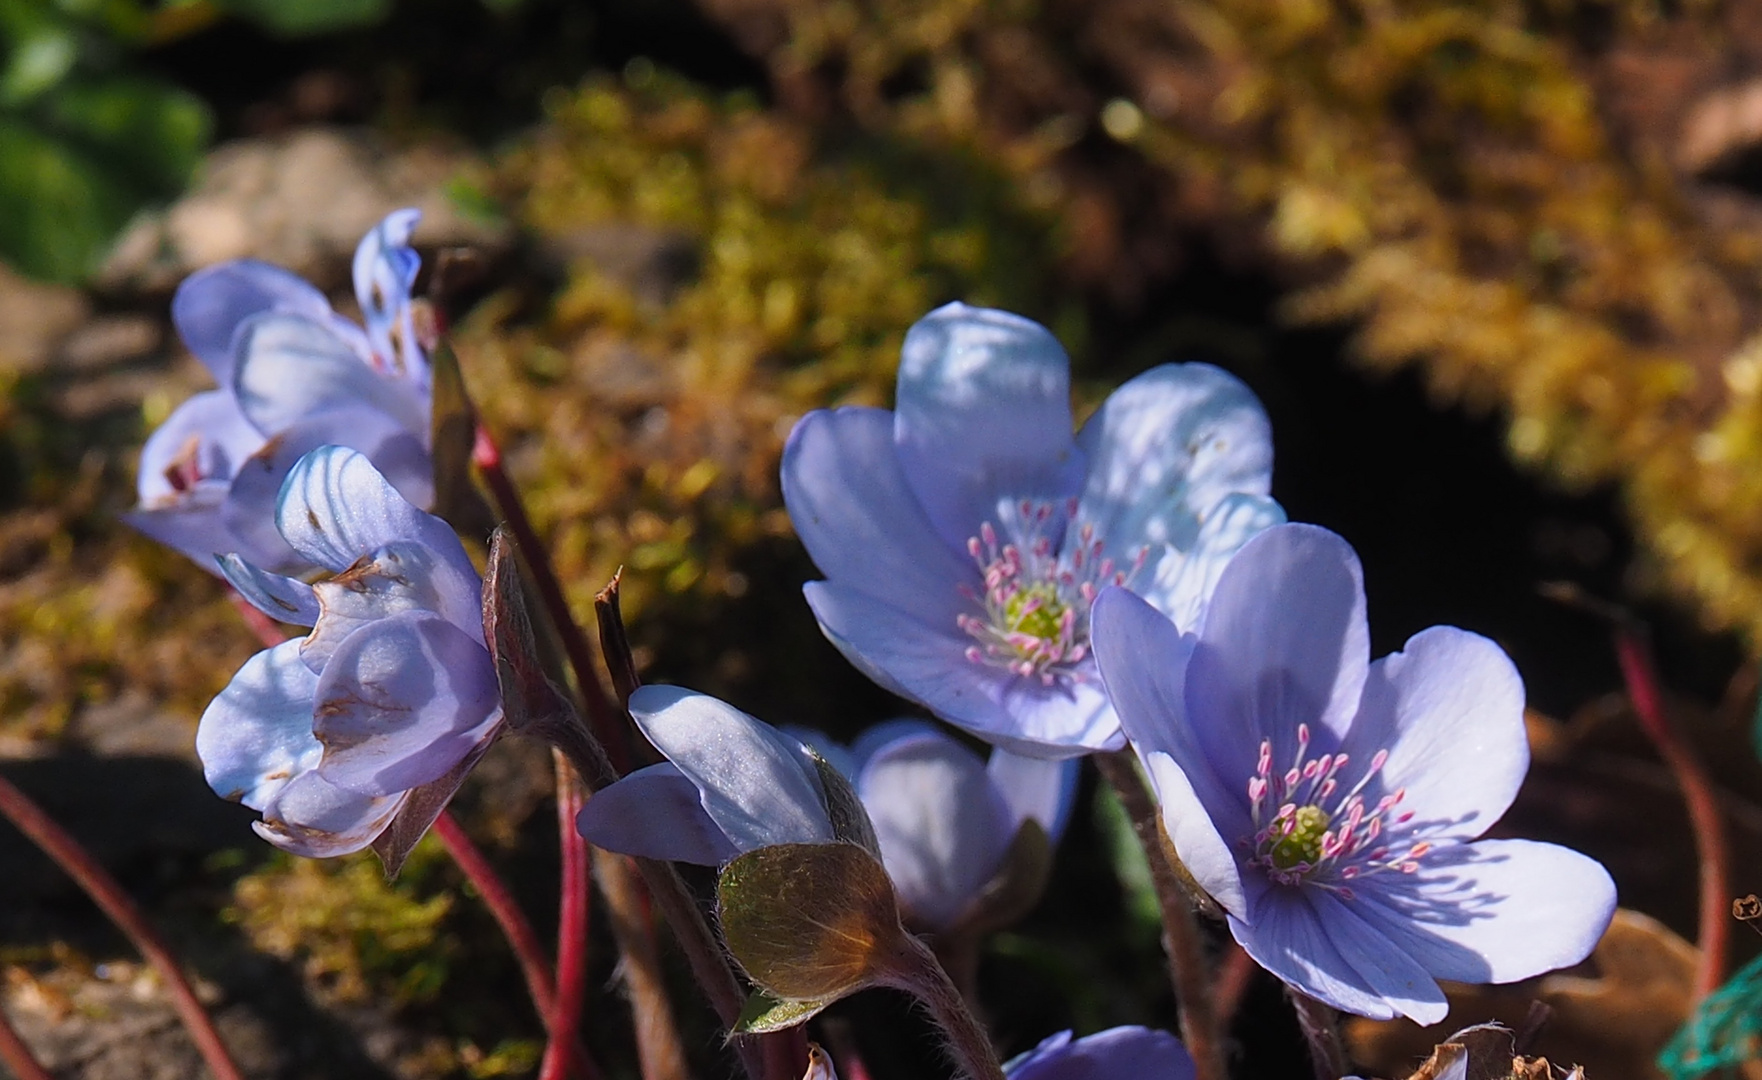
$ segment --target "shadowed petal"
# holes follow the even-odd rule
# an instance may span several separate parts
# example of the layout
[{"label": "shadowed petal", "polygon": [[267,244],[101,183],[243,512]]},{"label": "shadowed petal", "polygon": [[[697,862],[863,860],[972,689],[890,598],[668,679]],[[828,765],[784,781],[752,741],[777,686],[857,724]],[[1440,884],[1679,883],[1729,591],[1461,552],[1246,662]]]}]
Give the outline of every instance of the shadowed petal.
[{"label": "shadowed petal", "polygon": [[171,303],[171,315],[180,337],[222,386],[229,385],[233,367],[232,343],[236,329],[246,319],[262,312],[281,311],[300,314],[322,321],[331,317],[331,308],[323,293],[302,278],[280,267],[247,258],[207,267],[192,274],[181,283]]},{"label": "shadowed petal", "polygon": [[930,722],[916,718],[902,717],[879,722],[863,730],[851,744],[848,753],[853,766],[848,774],[853,780],[874,753],[896,740],[915,735],[931,735],[940,733],[942,729]]},{"label": "shadowed petal", "polygon": [[208,784],[221,796],[260,810],[295,776],[315,767],[322,749],[312,733],[313,705],[318,680],[299,659],[298,640],[290,640],[252,656],[202,714],[196,737],[196,747]]},{"label": "shadowed petal", "polygon": [[1112,1028],[1072,1042],[1069,1031],[1049,1037],[1032,1050],[1005,1065],[1005,1075],[1012,1080],[1192,1080],[1196,1068],[1180,1040],[1165,1032],[1134,1026]]},{"label": "shadowed petal", "polygon": [[354,286],[373,351],[392,374],[425,388],[429,381],[427,365],[416,337],[409,298],[420,271],[421,258],[408,244],[422,213],[407,207],[390,213],[363,237],[354,254],[352,268]]},{"label": "shadowed petal", "polygon": [[1183,861],[1208,893],[1239,919],[1251,917],[1247,887],[1226,840],[1254,834],[1245,785],[1252,774],[1220,775],[1197,734],[1187,705],[1187,660],[1196,641],[1142,599],[1122,587],[1105,588],[1092,607],[1092,638],[1097,662],[1125,732],[1144,764],[1161,806],[1164,823]]},{"label": "shadowed petal", "polygon": [[344,572],[312,587],[321,614],[302,648],[302,658],[315,671],[322,671],[337,648],[360,628],[403,612],[431,612],[447,619],[467,637],[480,644],[482,631],[475,597],[468,593],[455,596],[443,595],[436,585],[446,577],[436,572],[437,557],[432,550],[416,542],[394,543],[365,555]]},{"label": "shadowed petal", "polygon": [[1235,377],[1206,363],[1166,364],[1141,374],[1116,390],[1083,428],[1076,441],[1088,460],[1088,477],[1081,497],[1082,515],[1114,551],[1167,543],[1182,551],[1194,549],[1202,516],[1224,498],[1238,492],[1262,497],[1271,489],[1272,449],[1270,425],[1255,395]]},{"label": "shadowed petal", "polygon": [[367,624],[344,640],[327,662],[318,680],[313,733],[325,748],[318,770],[333,785],[361,794],[388,795],[438,779],[482,741],[500,719],[498,685],[488,650],[448,621],[429,612],[407,611]]},{"label": "shadowed petal", "polygon": [[277,510],[277,526],[292,547],[310,562],[336,573],[347,569],[361,556],[393,544],[412,540],[429,548],[436,555],[434,588],[444,596],[476,596],[481,592],[480,580],[455,532],[441,520],[415,508],[397,492],[360,452],[334,445],[322,447],[300,458],[284,482]]},{"label": "shadowed petal", "polygon": [[1136,580],[1131,587],[1186,632],[1197,631],[1203,611],[1226,565],[1249,539],[1265,529],[1285,522],[1284,509],[1268,497],[1237,493],[1225,497],[1203,514],[1197,538],[1188,549],[1165,548],[1142,586]]},{"label": "shadowed petal", "polygon": [[1324,922],[1333,941],[1368,986],[1396,1011],[1424,1026],[1443,1020],[1448,1011],[1448,1004],[1442,990],[1428,971],[1414,956],[1400,949],[1375,925],[1363,918],[1357,905],[1324,890],[1307,890],[1306,897],[1317,917]]},{"label": "shadowed petal", "polygon": [[1339,1009],[1375,1019],[1391,1019],[1398,1011],[1367,983],[1332,940],[1327,927],[1308,903],[1311,890],[1268,888],[1256,903],[1252,926],[1233,915],[1227,920],[1233,937],[1255,961],[1282,980],[1311,997]]},{"label": "shadowed petal", "polygon": [[999,498],[1061,501],[1078,493],[1083,477],[1082,457],[1073,438],[1069,396],[1069,361],[1062,347],[1042,326],[1015,314],[951,303],[924,316],[907,333],[899,372],[895,421],[896,448],[905,477],[939,534],[952,549],[960,552],[985,520],[999,521]]},{"label": "shadowed petal", "polygon": [[998,868],[1014,833],[1011,811],[991,782],[983,762],[976,754],[947,736],[932,733],[897,740],[873,753],[857,779],[857,790],[875,828],[885,866],[906,909],[927,927],[939,929],[952,925]]},{"label": "shadowed petal", "polygon": [[630,698],[630,713],[651,742],[698,787],[705,811],[741,852],[775,844],[832,842],[835,838],[814,762],[804,747],[765,724],[713,697],[677,687],[652,685],[639,688]]},{"label": "shadowed petal", "polygon": [[1016,676],[994,669],[997,685],[1001,686],[1003,707],[1015,719],[1009,731],[983,737],[995,744],[1025,755],[1057,759],[1084,755],[1090,752],[1120,750],[1126,745],[1116,714],[1091,663],[1080,681],[1061,681],[1049,686],[1036,678]]},{"label": "shadowed petal", "polygon": [[952,547],[938,535],[908,485],[893,444],[893,414],[869,407],[810,412],[797,423],[784,450],[781,473],[784,498],[795,530],[824,576],[842,585],[888,601],[929,621],[954,625],[957,614],[973,604],[958,592],[959,585],[979,586],[978,572],[963,546]]},{"label": "shadowed petal", "polygon": [[1198,643],[1188,665],[1186,695],[1190,726],[1215,774],[1227,784],[1255,775],[1261,741],[1268,738],[1282,754],[1295,746],[1298,725],[1307,724],[1315,733],[1342,736],[1356,711],[1368,669],[1369,642],[1360,564],[1350,546],[1337,535],[1312,525],[1276,525],[1252,537],[1223,570],[1204,617]]},{"label": "shadowed petal", "polygon": [[1406,790],[1400,808],[1415,815],[1415,827],[1424,827],[1429,835],[1471,838],[1482,833],[1507,810],[1528,769],[1529,749],[1523,717],[1524,691],[1520,676],[1505,652],[1487,638],[1452,627],[1433,627],[1409,639],[1403,650],[1372,663],[1361,706],[1341,749],[1366,763],[1379,748],[1390,753],[1380,776],[1382,791]]},{"label": "shadowed petal", "polygon": [[312,587],[305,582],[260,570],[234,553],[218,557],[220,572],[242,597],[263,613],[278,621],[311,627],[319,618],[319,603]]},{"label": "shadowed petal", "polygon": [[235,344],[237,365],[231,382],[243,413],[264,433],[277,433],[306,417],[349,404],[369,407],[389,415],[408,431],[425,437],[430,425],[429,402],[415,387],[381,377],[346,339],[325,323],[297,315],[273,312],[253,316],[241,326]]},{"label": "shadowed petal", "polygon": [[593,795],[578,815],[576,825],[581,835],[597,847],[625,855],[719,867],[741,852],[705,811],[699,788],[672,763],[662,763],[635,771]]},{"label": "shadowed petal", "polygon": [[[220,573],[215,561],[219,554],[242,547],[240,540],[230,532],[223,519],[226,488],[225,483],[203,483],[189,490],[177,502],[154,508],[138,509],[121,514],[123,521],[150,539],[177,550],[211,573]],[[281,551],[252,551],[247,554],[255,561],[260,558],[276,564],[291,555],[285,544],[279,544]]]},{"label": "shadowed petal", "polygon": [[1479,983],[1509,983],[1577,963],[1587,957],[1609,924],[1616,904],[1616,889],[1606,870],[1596,861],[1562,846],[1522,840],[1484,840],[1433,851],[1413,875],[1380,874],[1355,884],[1355,909],[1437,978]]},{"label": "shadowed petal", "polygon": [[388,796],[360,795],[332,785],[316,772],[306,772],[291,782],[263,809],[263,821],[253,823],[254,830],[271,844],[302,857],[334,857],[362,850],[383,832],[407,801],[407,791]]},{"label": "shadowed petal", "polygon": [[1025,756],[1001,748],[993,750],[987,762],[987,774],[1011,811],[1011,832],[1030,819],[1038,822],[1055,844],[1064,830],[1076,792],[1080,765],[1076,759],[1050,760]]},{"label": "shadowed petal", "polygon": [[243,461],[263,444],[264,439],[239,410],[231,395],[223,391],[207,391],[188,398],[150,435],[142,449],[137,480],[138,497],[143,508],[174,505],[194,485],[205,482],[230,480]]}]

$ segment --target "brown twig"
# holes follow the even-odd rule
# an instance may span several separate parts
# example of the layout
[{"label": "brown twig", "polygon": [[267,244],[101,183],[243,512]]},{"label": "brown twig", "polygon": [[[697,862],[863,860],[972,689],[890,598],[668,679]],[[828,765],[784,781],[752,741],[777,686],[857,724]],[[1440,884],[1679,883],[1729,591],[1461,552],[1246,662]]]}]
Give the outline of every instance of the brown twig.
[{"label": "brown twig", "polygon": [[167,946],[129,896],[87,850],[9,780],[0,775],[0,812],[68,874],[132,943],[163,980],[174,1007],[215,1080],[242,1080],[241,1075],[208,1015]]},{"label": "brown twig", "polygon": [[1194,1061],[1197,1080],[1226,1080],[1227,1074],[1217,1020],[1214,1012],[1203,942],[1193,904],[1176,874],[1164,836],[1156,804],[1129,750],[1092,755],[1104,778],[1118,795],[1150,866],[1154,888],[1162,916],[1171,980],[1176,991],[1182,1037]]},{"label": "brown twig", "polygon": [[1723,983],[1729,930],[1729,854],[1713,781],[1666,709],[1661,688],[1644,629],[1630,619],[1616,623],[1615,646],[1620,667],[1641,726],[1679,783],[1695,837],[1699,862],[1699,957],[1694,978],[1694,998],[1698,1003]]}]

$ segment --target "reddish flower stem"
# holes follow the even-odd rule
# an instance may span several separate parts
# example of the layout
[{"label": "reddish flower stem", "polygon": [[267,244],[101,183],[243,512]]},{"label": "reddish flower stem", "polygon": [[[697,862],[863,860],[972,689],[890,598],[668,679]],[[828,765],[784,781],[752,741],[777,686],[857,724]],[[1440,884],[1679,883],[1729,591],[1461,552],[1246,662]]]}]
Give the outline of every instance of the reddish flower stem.
[{"label": "reddish flower stem", "polygon": [[0,812],[67,873],[125,935],[163,980],[173,1005],[215,1080],[242,1080],[241,1074],[170,950],[124,890],[75,838],[68,834],[32,800],[5,778],[0,776]]},{"label": "reddish flower stem", "polygon": [[20,1036],[4,1012],[0,1010],[0,1064],[4,1064],[17,1080],[55,1080]]},{"label": "reddish flower stem", "polygon": [[479,424],[472,456],[521,552],[543,607],[550,613],[583,700],[590,725],[620,776],[629,770],[628,742],[621,718],[598,677],[593,650],[569,606],[566,595],[526,511],[518,491],[503,467],[501,453],[489,431]]},{"label": "reddish flower stem", "polygon": [[1717,989],[1724,979],[1730,911],[1729,854],[1713,781],[1666,709],[1660,682],[1644,630],[1628,620],[1618,620],[1615,632],[1615,649],[1628,692],[1641,725],[1681,788],[1696,842],[1699,861],[1699,956],[1694,979],[1694,999],[1698,1002]]},{"label": "reddish flower stem", "polygon": [[561,1080],[585,1001],[590,898],[587,849],[575,828],[575,820],[583,805],[581,786],[561,752],[553,750],[562,883],[559,907],[557,997],[547,1025],[551,1033],[539,1074],[540,1080]]},{"label": "reddish flower stem", "polygon": [[[448,855],[479,894],[511,946],[534,1003],[555,1043],[557,1035],[551,1024],[557,1001],[550,965],[539,938],[507,886],[448,810],[441,813],[431,827]],[[275,622],[251,605],[235,589],[230,597],[263,646],[271,648],[288,640]],[[597,1067],[580,1043],[571,1036],[568,1047],[576,1075],[586,1080],[599,1076]]]},{"label": "reddish flower stem", "polygon": [[1239,944],[1232,942],[1218,966],[1213,981],[1214,1010],[1219,1032],[1227,1032],[1258,967]]}]

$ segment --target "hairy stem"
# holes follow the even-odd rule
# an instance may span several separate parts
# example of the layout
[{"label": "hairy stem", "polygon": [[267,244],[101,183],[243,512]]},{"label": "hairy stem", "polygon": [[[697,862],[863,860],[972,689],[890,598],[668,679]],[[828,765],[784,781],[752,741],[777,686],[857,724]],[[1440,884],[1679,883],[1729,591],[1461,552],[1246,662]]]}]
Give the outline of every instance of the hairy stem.
[{"label": "hairy stem", "polygon": [[689,1072],[667,994],[655,935],[647,917],[641,886],[625,856],[591,849],[592,870],[606,901],[607,919],[623,959],[622,973],[632,1006],[641,1076],[646,1080],[685,1080]]},{"label": "hairy stem", "polygon": [[4,1064],[17,1080],[53,1080],[52,1075],[37,1059],[29,1047],[23,1040],[4,1012],[0,1012],[0,1064]]},{"label": "hairy stem", "polygon": [[1300,1028],[1310,1049],[1312,1068],[1316,1080],[1340,1080],[1347,1067],[1346,1056],[1338,1027],[1338,1015],[1334,1009],[1294,989],[1290,989],[1289,993]]},{"label": "hairy stem", "polygon": [[1642,630],[1626,620],[1616,623],[1615,646],[1620,667],[1641,726],[1680,785],[1695,838],[1699,860],[1699,956],[1694,979],[1694,997],[1697,1002],[1716,990],[1724,979],[1730,909],[1729,858],[1723,819],[1718,806],[1714,783],[1691,746],[1668,714],[1649,644]]},{"label": "hairy stem", "polygon": [[987,1033],[967,1006],[960,991],[929,947],[908,932],[900,931],[899,942],[902,950],[897,969],[882,977],[883,983],[910,992],[924,1004],[947,1040],[945,1049],[965,1080],[1005,1080],[1002,1067]]},{"label": "hairy stem", "polygon": [[1227,1080],[1219,1030],[1212,1003],[1211,988],[1200,927],[1194,913],[1194,905],[1174,868],[1173,857],[1164,836],[1154,800],[1129,750],[1092,755],[1102,775],[1117,794],[1148,861],[1162,919],[1171,980],[1176,993],[1182,1038],[1195,1062],[1197,1080]]},{"label": "hairy stem", "polygon": [[0,812],[68,874],[125,935],[162,979],[175,1009],[215,1080],[242,1080],[240,1072],[206,1012],[169,949],[133,901],[85,847],[63,829],[31,799],[4,777],[0,777]]}]

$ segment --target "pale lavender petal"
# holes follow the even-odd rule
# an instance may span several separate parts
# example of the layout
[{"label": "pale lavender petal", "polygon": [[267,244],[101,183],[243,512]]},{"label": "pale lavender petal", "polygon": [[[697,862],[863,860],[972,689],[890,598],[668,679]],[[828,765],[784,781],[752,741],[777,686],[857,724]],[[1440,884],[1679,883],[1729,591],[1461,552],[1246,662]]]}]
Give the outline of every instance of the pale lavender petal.
[{"label": "pale lavender petal", "polygon": [[1259,495],[1231,494],[1202,514],[1198,535],[1189,549],[1164,548],[1152,567],[1147,568],[1148,581],[1132,583],[1133,589],[1185,631],[1194,631],[1226,565],[1253,535],[1285,521],[1284,511],[1274,500]]},{"label": "pale lavender petal", "polygon": [[430,549],[436,555],[434,588],[443,596],[477,598],[482,585],[456,534],[443,521],[412,506],[375,469],[364,454],[344,447],[324,446],[302,457],[290,472],[282,487],[276,518],[280,532],[299,554],[314,564],[337,573],[347,569],[362,556],[389,545],[412,540]]},{"label": "pale lavender petal", "polygon": [[1369,643],[1361,569],[1352,547],[1335,534],[1312,525],[1288,524],[1271,527],[1251,538],[1223,570],[1204,617],[1198,643],[1188,664],[1186,696],[1190,725],[1215,774],[1226,783],[1247,781],[1256,771],[1261,741],[1269,738],[1277,753],[1291,753],[1297,745],[1297,729],[1306,723],[1322,753],[1330,750],[1325,744],[1343,736],[1357,708],[1368,669]]},{"label": "pale lavender petal", "polygon": [[237,363],[231,383],[242,411],[260,431],[271,434],[283,431],[302,419],[338,407],[351,405],[371,407],[393,418],[407,430],[425,438],[431,424],[428,397],[413,386],[380,376],[331,325],[298,315],[272,312],[254,316],[241,325],[235,345]]},{"label": "pale lavender petal", "polygon": [[893,415],[872,407],[813,411],[798,421],[784,450],[781,472],[783,495],[795,530],[823,575],[839,584],[889,602],[932,623],[954,626],[957,615],[974,605],[958,588],[980,588],[980,576],[963,543],[952,547],[939,537],[906,481],[893,445]]},{"label": "pale lavender petal", "polygon": [[240,467],[229,494],[228,521],[233,531],[263,548],[266,534],[284,545],[276,526],[276,510],[285,478],[302,456],[324,445],[337,445],[360,451],[406,500],[419,507],[433,503],[433,464],[421,441],[384,413],[365,406],[345,405],[300,420],[268,441]]},{"label": "pale lavender petal", "polygon": [[1441,1021],[1448,1012],[1448,1001],[1435,979],[1415,956],[1403,950],[1375,925],[1363,918],[1357,905],[1325,890],[1306,890],[1306,897],[1317,918],[1323,921],[1332,939],[1366,984],[1394,1010],[1423,1026]]},{"label": "pale lavender petal", "polygon": [[1194,549],[1204,515],[1221,500],[1234,493],[1264,496],[1271,489],[1272,449],[1270,425],[1255,395],[1234,376],[1206,363],[1166,364],[1141,374],[1116,390],[1083,428],[1076,441],[1088,458],[1088,476],[1081,498],[1082,516],[1115,551],[1143,545],[1171,545],[1182,552]]},{"label": "pale lavender petal", "polygon": [[576,823],[579,834],[596,846],[619,854],[719,867],[741,852],[706,812],[698,787],[670,762],[639,769],[592,795],[579,814]]},{"label": "pale lavender petal", "polygon": [[1377,794],[1405,790],[1400,809],[1415,814],[1414,827],[1435,836],[1470,838],[1481,834],[1508,809],[1528,769],[1529,751],[1523,716],[1524,696],[1522,681],[1510,659],[1493,641],[1454,627],[1433,627],[1410,638],[1403,650],[1372,663],[1361,706],[1342,747],[1356,761],[1368,763],[1379,750],[1388,750],[1388,760],[1378,775]]},{"label": "pale lavender petal", "polygon": [[1080,766],[1076,759],[1052,760],[1025,756],[1000,748],[993,750],[987,762],[987,774],[1011,811],[1012,831],[1029,819],[1037,821],[1055,843],[1064,830],[1076,792]]},{"label": "pale lavender petal", "polygon": [[182,281],[171,303],[172,320],[185,344],[210,371],[221,386],[229,385],[233,366],[232,345],[237,328],[247,318],[267,311],[285,311],[323,320],[331,316],[331,308],[323,293],[300,277],[280,267],[249,259],[239,259],[198,270]]},{"label": "pale lavender petal", "polygon": [[880,722],[864,729],[852,743],[849,749],[849,755],[852,760],[852,770],[848,775],[855,777],[874,753],[896,740],[916,735],[935,735],[942,731],[936,725],[924,720],[907,717],[901,717]]},{"label": "pale lavender petal", "polygon": [[263,820],[252,824],[258,834],[277,847],[303,857],[334,857],[362,850],[383,832],[408,800],[408,791],[385,796],[356,794],[334,786],[315,771],[302,774],[285,786],[263,809]]},{"label": "pale lavender petal", "polygon": [[354,255],[352,268],[355,289],[373,351],[385,369],[423,388],[428,385],[428,367],[415,334],[410,297],[420,271],[420,257],[408,244],[422,213],[414,208],[407,208],[391,212],[362,238]]},{"label": "pale lavender petal", "polygon": [[319,618],[319,603],[312,587],[303,581],[262,571],[235,554],[222,555],[217,560],[222,576],[254,607],[278,621],[311,627]]},{"label": "pale lavender petal", "polygon": [[302,658],[315,671],[322,671],[340,644],[362,627],[404,612],[430,612],[445,618],[471,640],[482,644],[482,624],[476,597],[469,593],[449,596],[436,587],[447,575],[437,572],[437,557],[432,550],[416,542],[393,543],[363,556],[347,570],[333,578],[318,582],[313,588],[320,615],[302,647]]},{"label": "pale lavender petal", "polygon": [[1134,1026],[1111,1028],[1072,1042],[1069,1031],[1051,1036],[1029,1052],[1008,1063],[1004,1074],[1011,1080],[1193,1080],[1196,1068],[1181,1041],[1166,1032]]},{"label": "pale lavender petal", "polygon": [[148,438],[141,452],[137,482],[138,498],[143,509],[175,505],[195,483],[230,480],[244,460],[262,446],[265,437],[247,420],[230,394],[219,390],[199,393],[182,403]]},{"label": "pale lavender petal", "polygon": [[1082,739],[1104,743],[1117,734],[1117,725],[1099,687],[1049,688],[992,666],[972,662],[964,655],[971,639],[956,627],[927,625],[911,614],[836,582],[808,582],[803,591],[826,636],[856,667],[885,688],[921,704],[941,718],[995,744],[1035,756],[1070,757],[1087,752]]},{"label": "pale lavender petal", "polygon": [[[223,511],[227,489],[225,483],[203,483],[191,489],[175,502],[155,508],[136,509],[120,515],[124,522],[150,539],[179,551],[211,573],[220,573],[214,560],[219,554],[245,546],[226,527]],[[265,557],[272,561],[279,557],[276,552],[253,551],[248,554],[254,559]]]},{"label": "pale lavender petal", "polygon": [[196,736],[196,747],[208,783],[221,797],[261,810],[292,778],[315,767],[322,749],[311,732],[317,679],[298,658],[298,640],[291,640],[251,656],[203,713]]},{"label": "pale lavender petal", "polygon": [[1178,630],[1172,622],[1139,597],[1121,587],[1105,588],[1092,607],[1092,640],[1098,665],[1124,730],[1157,788],[1165,823],[1182,858],[1209,893],[1239,918],[1249,918],[1248,895],[1227,841],[1254,834],[1246,785],[1252,773],[1220,774],[1195,728],[1201,718],[1189,712],[1186,676],[1195,638]]},{"label": "pale lavender petal", "polygon": [[705,811],[741,851],[783,843],[829,843],[835,839],[815,764],[804,747],[765,724],[713,697],[678,687],[652,685],[638,688],[629,701],[630,713],[649,740],[698,787]]},{"label": "pale lavender petal", "polygon": [[1232,914],[1227,921],[1233,937],[1256,962],[1282,980],[1311,997],[1339,1009],[1375,1019],[1392,1019],[1398,1011],[1367,983],[1333,941],[1328,926],[1309,904],[1310,889],[1269,888],[1257,899],[1252,926]]},{"label": "pale lavender petal", "polygon": [[344,640],[330,658],[318,679],[313,733],[325,748],[318,770],[331,784],[362,795],[387,795],[428,783],[444,774],[488,736],[500,718],[500,697],[494,666],[485,647],[442,617],[426,612],[408,611],[367,624]]},{"label": "pale lavender petal", "polygon": [[994,787],[979,756],[945,735],[933,734],[901,738],[874,752],[858,776],[856,788],[873,824],[885,866],[908,913],[931,930],[945,929],[954,923],[996,871],[1015,832],[1010,810]]},{"label": "pale lavender petal", "polygon": [[1354,882],[1355,909],[1437,978],[1476,983],[1507,983],[1576,964],[1588,956],[1608,926],[1616,904],[1616,889],[1606,870],[1594,860],[1561,846],[1522,840],[1483,840],[1434,850],[1413,874],[1380,874]]},{"label": "pale lavender petal", "polygon": [[960,551],[984,521],[998,521],[1000,496],[1008,505],[1019,499],[1062,501],[1079,492],[1085,470],[1073,436],[1069,396],[1069,361],[1061,345],[1039,324],[1010,313],[953,303],[932,311],[909,329],[899,369],[895,429],[897,452],[904,475],[938,533],[953,550]]}]

